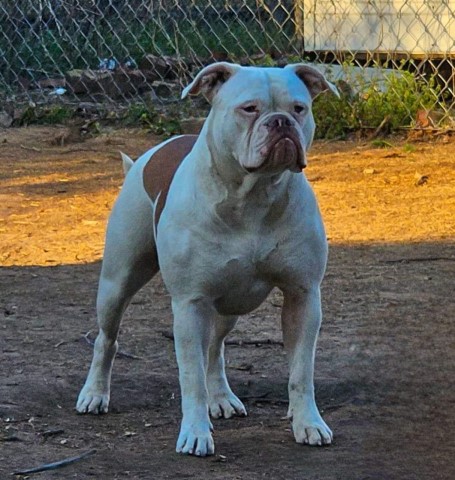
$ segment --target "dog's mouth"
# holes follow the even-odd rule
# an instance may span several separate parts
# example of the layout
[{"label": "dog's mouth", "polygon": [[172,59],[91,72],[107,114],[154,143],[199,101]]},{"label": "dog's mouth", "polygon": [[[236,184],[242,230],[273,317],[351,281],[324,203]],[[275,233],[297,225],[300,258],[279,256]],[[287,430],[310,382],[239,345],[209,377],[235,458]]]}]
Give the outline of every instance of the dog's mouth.
[{"label": "dog's mouth", "polygon": [[270,165],[271,168],[278,167],[286,165],[291,170],[297,169],[297,171],[301,171],[305,167],[300,151],[301,147],[299,142],[298,146],[294,138],[286,136],[278,140],[270,149],[266,159],[266,165]]},{"label": "dog's mouth", "polygon": [[287,169],[293,172],[301,172],[306,165],[305,153],[301,145],[300,141],[290,136],[285,135],[277,139],[262,150],[261,153],[264,159],[263,163],[259,166],[246,169],[249,173],[261,171],[268,172],[276,172],[283,171]]}]

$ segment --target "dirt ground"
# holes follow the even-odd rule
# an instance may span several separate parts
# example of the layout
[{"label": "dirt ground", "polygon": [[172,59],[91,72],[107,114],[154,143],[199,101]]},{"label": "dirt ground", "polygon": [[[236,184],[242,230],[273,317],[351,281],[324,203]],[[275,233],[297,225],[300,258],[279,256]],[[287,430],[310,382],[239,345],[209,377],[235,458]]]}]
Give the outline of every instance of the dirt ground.
[{"label": "dirt ground", "polygon": [[255,479],[354,480],[455,479],[455,292],[455,140],[444,136],[423,143],[392,139],[388,148],[372,148],[371,143],[347,142],[316,143],[306,172],[319,198],[330,242],[330,259],[323,287],[324,322],[317,351],[316,387],[319,406],[335,435],[333,446],[322,448],[295,445],[285,414],[287,410],[286,361],[279,328],[280,292],[273,292],[267,302],[253,313],[241,319],[227,348],[228,373],[233,388],[247,406],[249,417],[215,421],[216,456],[204,459],[178,456],[174,451],[180,416],[180,396],[172,341],[163,334],[171,330],[170,302],[160,278],[156,278],[134,298],[121,327],[121,349],[136,357],[119,356],[114,369],[110,414],[98,417],[75,415],[74,404],[90,363],[91,349],[84,336],[94,339],[96,330],[94,306],[106,218],[123,179],[119,149],[135,157],[159,140],[140,131],[108,131],[95,138],[84,140],[62,128],[35,127],[0,131],[0,479],[11,478],[12,472],[96,450],[94,454],[67,467],[30,476],[42,479],[70,478],[85,479]]}]

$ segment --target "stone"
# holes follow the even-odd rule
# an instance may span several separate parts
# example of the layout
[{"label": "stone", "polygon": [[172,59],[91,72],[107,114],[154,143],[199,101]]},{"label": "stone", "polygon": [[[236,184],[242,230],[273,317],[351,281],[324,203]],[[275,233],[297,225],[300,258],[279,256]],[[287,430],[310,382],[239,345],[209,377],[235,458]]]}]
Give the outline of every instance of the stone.
[{"label": "stone", "polygon": [[161,98],[179,97],[180,95],[181,88],[179,84],[162,81],[156,81],[152,83],[153,89],[157,96]]},{"label": "stone", "polygon": [[97,94],[104,94],[114,98],[118,98],[127,97],[140,94],[151,89],[151,85],[153,81],[157,80],[157,75],[149,71],[145,72],[138,69],[132,70],[127,70],[120,68],[114,71],[104,70],[73,70],[66,73],[66,83],[69,90],[76,94],[86,94],[90,95]]},{"label": "stone", "polygon": [[6,112],[4,111],[0,111],[0,128],[8,128],[12,125],[13,121],[13,117]]},{"label": "stone", "polygon": [[181,77],[185,74],[189,73],[194,63],[184,58],[167,56],[158,56],[151,54],[146,54],[139,63],[139,69],[146,71],[151,71],[155,73],[160,80],[173,80]]}]

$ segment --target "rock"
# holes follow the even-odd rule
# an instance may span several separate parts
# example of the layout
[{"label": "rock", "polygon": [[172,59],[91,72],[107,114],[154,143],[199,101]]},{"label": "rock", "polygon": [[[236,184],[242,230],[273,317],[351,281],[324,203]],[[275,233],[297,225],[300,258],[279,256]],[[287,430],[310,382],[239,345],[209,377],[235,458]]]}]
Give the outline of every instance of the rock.
[{"label": "rock", "polygon": [[110,84],[112,90],[112,83],[116,85],[112,95],[113,97],[117,91],[117,96],[130,95],[134,95],[142,93],[150,89],[152,83],[158,78],[154,72],[144,72],[138,69],[132,70],[119,69],[114,72],[110,72],[112,75],[112,81]]},{"label": "rock", "polygon": [[46,78],[37,81],[37,86],[42,89],[50,89],[54,90],[59,88],[63,88],[67,85],[66,84],[65,78]]},{"label": "rock", "polygon": [[21,106],[23,107],[18,107],[14,109],[13,114],[13,121],[20,121],[24,114],[24,112],[29,108],[27,107]]},{"label": "rock", "polygon": [[161,102],[154,90],[151,87],[150,91],[146,92],[143,96],[144,100],[146,104],[152,104],[159,103]]},{"label": "rock", "polygon": [[219,51],[215,50],[211,52],[211,58],[212,62],[216,62],[229,61],[229,54],[225,51]]},{"label": "rock", "polygon": [[4,111],[0,111],[0,128],[8,128],[12,125],[13,121],[13,117],[6,112]]},{"label": "rock", "polygon": [[102,103],[84,102],[80,102],[77,106],[77,110],[78,116],[82,117],[86,116],[91,117],[95,115],[98,115],[105,110],[105,105]]},{"label": "rock", "polygon": [[153,89],[157,96],[162,98],[179,97],[180,92],[181,88],[179,84],[162,81],[156,81],[152,83]]},{"label": "rock", "polygon": [[254,64],[258,65],[263,63],[266,58],[266,56],[265,52],[261,52],[254,54],[245,56],[240,58],[239,63],[242,65],[246,65],[246,66]]},{"label": "rock", "polygon": [[65,78],[66,84],[73,93],[78,94],[87,92],[87,86],[83,79],[84,73],[85,71],[80,69],[76,69],[66,72]]},{"label": "rock", "polygon": [[139,69],[143,71],[150,71],[155,73],[157,79],[164,80],[170,80],[179,78],[183,75],[189,73],[194,63],[184,58],[167,56],[158,56],[151,54],[146,54],[139,63]]},{"label": "rock", "polygon": [[151,89],[151,83],[158,79],[157,75],[150,71],[144,72],[138,69],[132,70],[127,70],[120,68],[114,71],[105,70],[101,71],[93,70],[73,70],[66,73],[66,83],[69,90],[76,94],[86,94],[90,95],[99,93],[106,94],[112,98],[119,98],[139,94]]},{"label": "rock", "polygon": [[414,175],[415,182],[415,186],[420,186],[424,185],[428,182],[429,178],[429,175],[423,175],[417,172]]}]

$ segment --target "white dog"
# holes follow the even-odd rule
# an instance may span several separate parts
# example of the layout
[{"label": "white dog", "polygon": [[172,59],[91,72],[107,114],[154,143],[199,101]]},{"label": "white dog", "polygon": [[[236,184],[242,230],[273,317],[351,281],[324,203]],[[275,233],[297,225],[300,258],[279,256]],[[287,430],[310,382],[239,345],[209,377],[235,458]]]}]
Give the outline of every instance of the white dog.
[{"label": "white dog", "polygon": [[80,413],[103,413],[108,411],[112,365],[118,347],[117,336],[122,315],[133,295],[160,270],[172,298],[175,344],[182,398],[183,417],[176,452],[205,456],[215,453],[209,414],[215,418],[246,414],[245,407],[229,386],[224,367],[224,338],[233,328],[239,315],[245,314],[260,306],[275,285],[284,293],[282,324],[285,347],[289,355],[289,413],[296,442],[314,445],[331,444],[333,434],[322,418],[315,403],[313,378],[315,347],[321,320],[320,284],[326,267],[327,249],[326,235],[313,191],[301,171],[307,165],[306,154],[312,142],[315,127],[311,109],[312,99],[322,91],[336,89],[314,68],[301,64],[278,68],[243,67],[226,63],[215,63],[203,69],[183,92],[182,97],[203,93],[213,106],[199,136],[180,136],[158,145],[140,157],[130,169],[110,217],[97,301],[99,331],[89,374],[76,404]]}]

